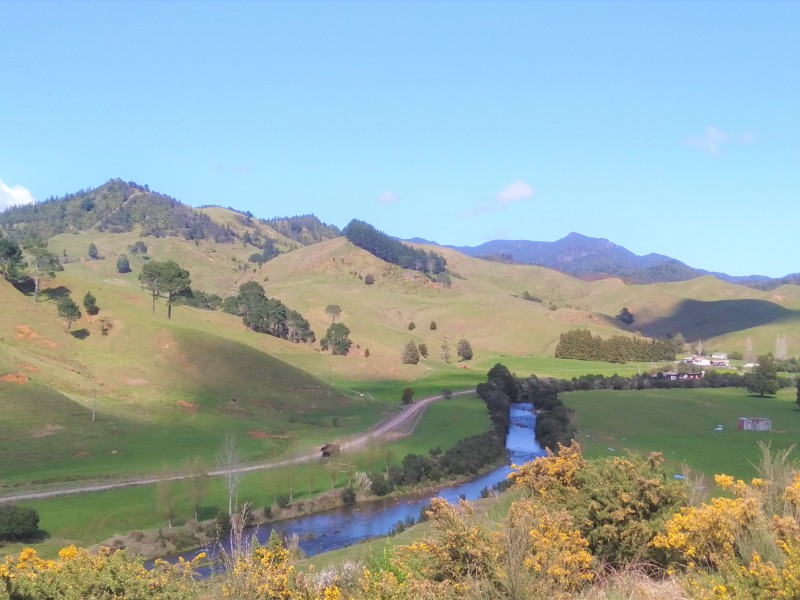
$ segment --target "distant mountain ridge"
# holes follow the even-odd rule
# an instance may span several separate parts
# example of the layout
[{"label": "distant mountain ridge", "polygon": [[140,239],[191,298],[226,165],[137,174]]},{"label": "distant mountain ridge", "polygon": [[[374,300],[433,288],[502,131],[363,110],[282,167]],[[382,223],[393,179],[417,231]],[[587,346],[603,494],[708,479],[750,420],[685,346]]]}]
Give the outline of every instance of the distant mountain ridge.
[{"label": "distant mountain ridge", "polygon": [[[683,281],[706,275],[712,275],[724,281],[766,290],[772,289],[786,283],[799,283],[800,274],[792,274],[782,278],[772,278],[761,275],[737,276],[695,268],[671,257],[655,253],[640,256],[604,238],[595,238],[573,232],[554,242],[519,240],[494,240],[475,246],[445,246],[469,256],[502,262],[513,262],[542,266],[584,279],[595,279],[603,277],[618,277],[629,282],[639,284]],[[418,238],[413,238],[412,242],[437,244]]]}]

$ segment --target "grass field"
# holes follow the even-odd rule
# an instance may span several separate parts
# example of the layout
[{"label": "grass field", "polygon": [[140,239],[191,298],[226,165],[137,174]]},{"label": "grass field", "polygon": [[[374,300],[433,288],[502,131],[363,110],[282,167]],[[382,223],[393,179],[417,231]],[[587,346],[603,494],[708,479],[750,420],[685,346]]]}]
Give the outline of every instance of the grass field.
[{"label": "grass field", "polygon": [[[441,401],[429,406],[409,436],[393,441],[377,442],[359,451],[345,453],[333,460],[260,471],[243,476],[238,492],[238,502],[248,503],[255,509],[274,503],[277,496],[289,496],[291,491],[295,501],[303,501],[314,495],[345,484],[355,471],[383,470],[388,462],[397,464],[408,452],[426,454],[431,447],[438,446],[445,450],[462,438],[487,431],[491,426],[485,404],[473,394]],[[34,547],[47,555],[52,555],[60,548],[70,543],[86,546],[131,530],[161,528],[166,526],[164,518],[159,515],[156,486],[140,486],[131,488],[29,502],[25,504],[37,509],[41,518],[40,526],[51,537]],[[221,478],[212,478],[203,505],[200,518],[213,518],[219,509],[227,505],[227,494]],[[193,512],[186,487],[181,481],[173,484],[179,522],[190,518]],[[22,546],[8,545],[3,548],[4,553],[14,552]]]},{"label": "grass field", "polygon": [[[797,444],[800,431],[800,411],[795,403],[795,390],[784,389],[775,397],[762,398],[748,394],[741,388],[720,388],[716,389],[689,389],[573,392],[560,396],[565,405],[575,410],[574,422],[579,432],[578,438],[587,456],[607,456],[630,450],[641,453],[662,452],[666,460],[679,473],[683,463],[711,478],[716,473],[726,473],[742,478],[752,477],[756,473],[752,464],[758,460],[758,441],[770,443],[774,449],[783,449]],[[773,432],[738,431],[739,417],[766,417],[772,420]],[[713,431],[717,423],[724,426],[724,431]]]}]

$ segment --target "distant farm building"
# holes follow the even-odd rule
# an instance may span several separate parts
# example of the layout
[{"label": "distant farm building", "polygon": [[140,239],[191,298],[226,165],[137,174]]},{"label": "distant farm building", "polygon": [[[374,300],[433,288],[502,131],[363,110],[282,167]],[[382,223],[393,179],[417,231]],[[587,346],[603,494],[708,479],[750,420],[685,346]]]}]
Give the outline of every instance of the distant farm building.
[{"label": "distant farm building", "polygon": [[704,372],[686,372],[682,373],[676,372],[660,372],[652,376],[656,379],[681,380],[700,380],[704,376]]},{"label": "distant farm building", "polygon": [[739,419],[739,430],[746,431],[771,431],[771,420],[767,418],[749,418],[743,417]]},{"label": "distant farm building", "polygon": [[722,367],[726,368],[730,367],[730,363],[725,353],[714,353],[710,359],[705,357],[696,356],[686,357],[681,361],[685,364],[690,364],[696,366],[707,366]]}]

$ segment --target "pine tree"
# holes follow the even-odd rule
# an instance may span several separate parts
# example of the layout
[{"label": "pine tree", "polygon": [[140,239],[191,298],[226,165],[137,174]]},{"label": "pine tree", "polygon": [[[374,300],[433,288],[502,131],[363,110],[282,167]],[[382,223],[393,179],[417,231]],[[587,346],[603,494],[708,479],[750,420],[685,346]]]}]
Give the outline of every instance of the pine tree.
[{"label": "pine tree", "polygon": [[402,357],[402,364],[418,364],[420,357],[420,355],[417,347],[413,340],[409,340],[409,342],[405,346],[403,350]]}]

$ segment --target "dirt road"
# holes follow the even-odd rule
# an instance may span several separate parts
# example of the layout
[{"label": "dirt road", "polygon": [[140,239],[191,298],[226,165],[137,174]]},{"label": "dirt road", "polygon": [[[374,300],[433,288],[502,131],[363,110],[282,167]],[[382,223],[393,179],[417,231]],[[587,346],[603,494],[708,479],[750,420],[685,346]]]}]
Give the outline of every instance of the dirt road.
[{"label": "dirt road", "polygon": [[[365,433],[334,441],[340,445],[342,450],[352,450],[363,446],[372,440],[377,440],[406,425],[408,421],[419,417],[432,402],[442,399],[442,394],[422,399],[408,406]],[[60,496],[73,495],[152,484],[165,479],[176,480],[188,479],[190,475],[175,475],[167,477],[146,477],[106,483],[86,485],[35,492],[17,494],[0,497],[0,503],[50,498]],[[284,459],[239,467],[233,471],[240,473],[244,473],[315,461],[320,459],[320,451],[315,451]],[[225,474],[226,470],[209,471],[208,476],[219,476]],[[472,394],[473,390],[453,392],[453,396]]]}]

